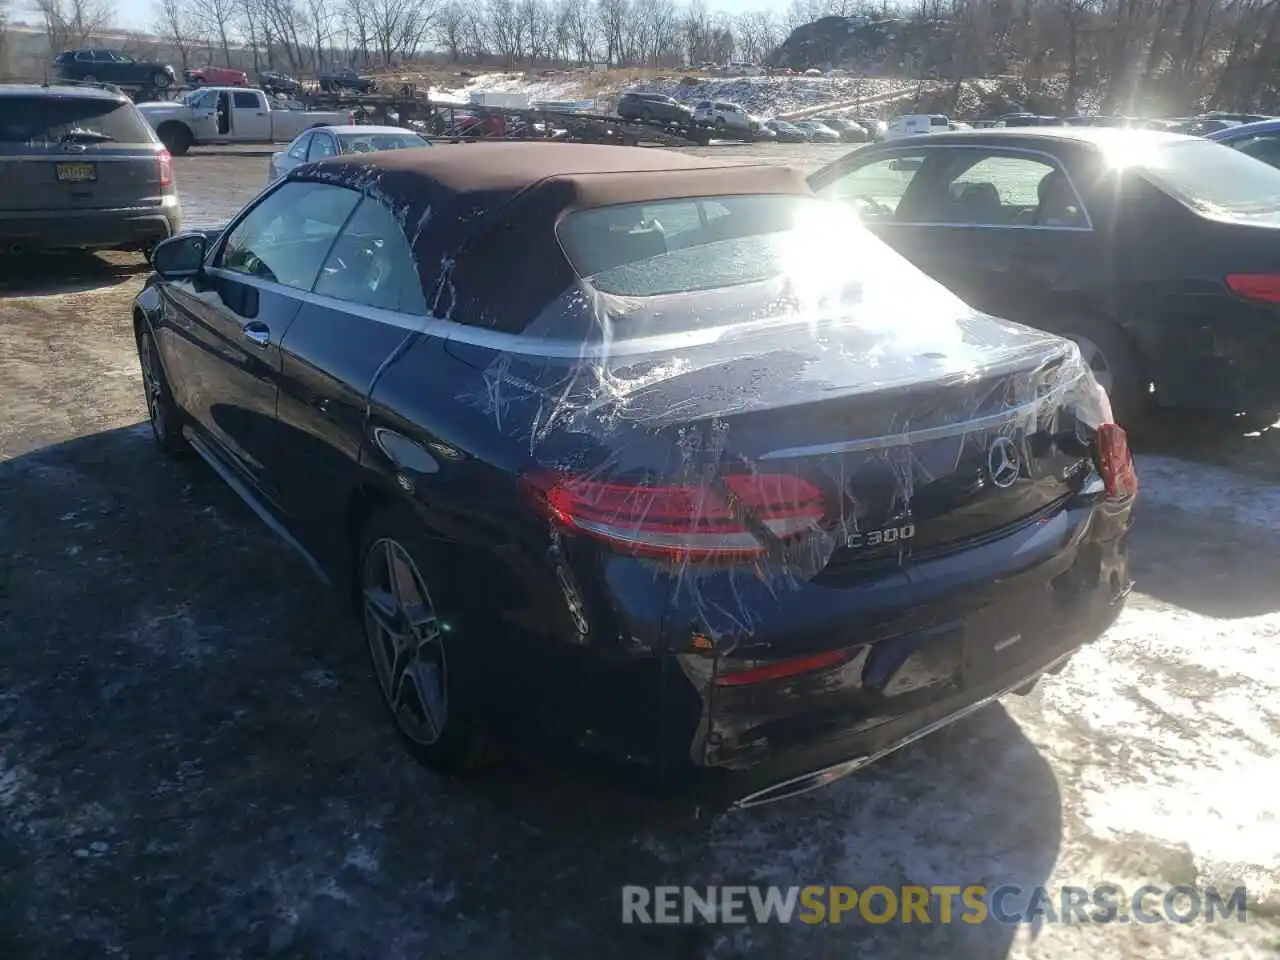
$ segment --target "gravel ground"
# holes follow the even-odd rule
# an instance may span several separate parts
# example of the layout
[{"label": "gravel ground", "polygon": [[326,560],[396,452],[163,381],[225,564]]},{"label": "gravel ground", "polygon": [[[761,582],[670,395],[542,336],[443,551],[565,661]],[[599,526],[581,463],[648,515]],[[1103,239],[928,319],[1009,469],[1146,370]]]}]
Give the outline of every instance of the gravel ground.
[{"label": "gravel ground", "polygon": [[[383,714],[357,632],[296,559],[201,464],[170,465],[151,451],[127,309],[144,273],[134,257],[102,256],[0,261],[0,800],[0,957],[568,957],[606,950],[618,957],[788,956],[1093,958],[1275,956],[1280,943],[1280,832],[1268,778],[1280,776],[1280,592],[1280,442],[1275,431],[1247,437],[1220,424],[1177,423],[1138,458],[1144,491],[1133,548],[1138,591],[1110,634],[1027,698],[1012,698],[856,777],[796,801],[696,825],[590,784],[510,765],[474,781],[440,779],[404,756]],[[1248,924],[884,925],[639,928],[619,925],[622,884],[889,884],[1249,885]],[[181,158],[177,174],[192,223],[223,219],[261,186],[267,160],[250,151]],[[814,149],[724,148],[808,165],[823,160]]]}]

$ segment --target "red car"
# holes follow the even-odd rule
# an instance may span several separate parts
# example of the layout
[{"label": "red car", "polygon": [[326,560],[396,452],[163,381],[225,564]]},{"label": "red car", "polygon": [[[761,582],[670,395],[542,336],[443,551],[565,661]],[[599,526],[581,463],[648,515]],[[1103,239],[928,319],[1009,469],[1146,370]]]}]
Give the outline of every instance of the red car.
[{"label": "red car", "polygon": [[248,77],[245,71],[226,67],[210,66],[203,66],[190,69],[184,71],[184,77],[187,83],[192,86],[210,85],[221,86],[248,86]]}]

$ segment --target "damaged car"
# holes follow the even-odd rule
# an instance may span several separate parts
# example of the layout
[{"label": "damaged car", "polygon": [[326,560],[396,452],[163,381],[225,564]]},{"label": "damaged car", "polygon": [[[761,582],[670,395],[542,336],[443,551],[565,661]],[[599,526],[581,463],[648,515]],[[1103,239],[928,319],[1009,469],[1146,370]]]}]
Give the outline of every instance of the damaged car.
[{"label": "damaged car", "polygon": [[477,763],[493,739],[588,759],[720,810],[775,801],[824,785],[1059,668],[1114,620],[1130,587],[1127,546],[1138,482],[1124,430],[1113,423],[1108,400],[1070,340],[977,313],[861,227],[847,208],[814,197],[800,172],[771,164],[737,165],[658,150],[583,145],[508,143],[345,155],[296,169],[258,196],[218,234],[178,236],[156,249],[155,274],[135,302],[134,323],[152,429],[164,453],[197,453],[323,578],[351,599],[383,698],[406,744],[422,760],[452,770]]}]

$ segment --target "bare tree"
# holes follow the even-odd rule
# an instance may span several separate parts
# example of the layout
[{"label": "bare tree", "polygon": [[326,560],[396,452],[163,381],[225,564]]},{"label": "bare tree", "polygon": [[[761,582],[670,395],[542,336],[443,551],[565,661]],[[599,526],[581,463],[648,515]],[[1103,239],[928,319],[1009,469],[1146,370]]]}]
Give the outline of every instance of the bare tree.
[{"label": "bare tree", "polygon": [[435,39],[444,49],[450,61],[455,63],[459,61],[465,42],[466,7],[458,0],[443,5],[436,18]]},{"label": "bare tree", "polygon": [[196,30],[202,38],[216,39],[222,54],[223,64],[231,65],[231,49],[237,15],[237,7],[236,0],[187,0],[190,4],[190,17]]},{"label": "bare tree", "polygon": [[156,11],[154,30],[157,35],[178,52],[181,68],[184,72],[190,67],[193,43],[198,39],[198,29],[186,0],[159,0]]},{"label": "bare tree", "polygon": [[109,0],[36,0],[35,7],[41,16],[52,55],[56,56],[65,50],[85,46],[92,37],[108,25],[111,11]]}]

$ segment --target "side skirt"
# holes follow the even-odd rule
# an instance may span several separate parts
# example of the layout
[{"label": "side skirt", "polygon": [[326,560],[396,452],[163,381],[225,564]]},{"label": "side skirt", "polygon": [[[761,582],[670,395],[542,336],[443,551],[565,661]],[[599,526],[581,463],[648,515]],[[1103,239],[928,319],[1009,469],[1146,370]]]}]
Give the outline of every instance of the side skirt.
[{"label": "side skirt", "polygon": [[216,455],[190,425],[183,425],[183,436],[197,453],[214,471],[281,540],[296,551],[306,562],[314,575],[327,586],[333,587],[333,582],[316,559],[301,543],[297,541],[247,487]]}]

